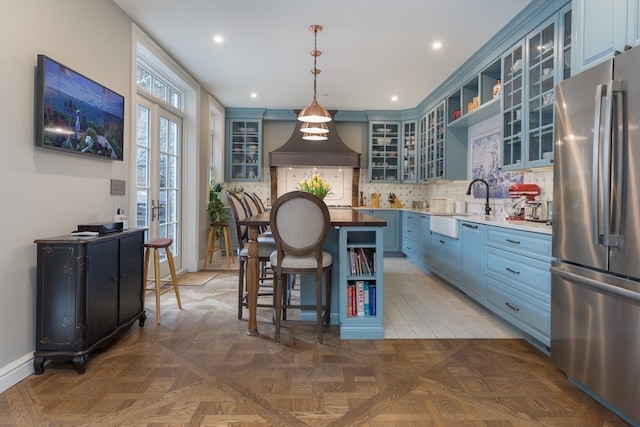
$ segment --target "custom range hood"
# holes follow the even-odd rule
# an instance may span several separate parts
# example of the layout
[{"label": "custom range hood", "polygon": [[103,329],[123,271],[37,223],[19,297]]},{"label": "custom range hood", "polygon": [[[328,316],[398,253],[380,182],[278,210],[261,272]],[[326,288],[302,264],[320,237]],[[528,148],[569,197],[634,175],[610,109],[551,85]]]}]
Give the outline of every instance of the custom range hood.
[{"label": "custom range hood", "polygon": [[[302,139],[304,133],[300,131],[301,122],[298,122],[292,135],[287,142],[277,149],[269,153],[269,166],[274,167],[335,167],[356,168],[360,167],[360,154],[348,147],[339,136],[335,127],[335,121],[326,122],[329,131],[327,135],[328,139],[324,141],[310,141]],[[335,111],[329,111],[333,119]],[[299,111],[295,111],[297,116]]]}]

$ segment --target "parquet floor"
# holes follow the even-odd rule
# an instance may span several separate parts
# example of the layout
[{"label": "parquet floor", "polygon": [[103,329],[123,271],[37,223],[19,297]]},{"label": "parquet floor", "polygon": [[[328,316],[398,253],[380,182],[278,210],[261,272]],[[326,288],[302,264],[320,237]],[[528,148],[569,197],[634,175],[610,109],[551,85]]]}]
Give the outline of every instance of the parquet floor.
[{"label": "parquet floor", "polygon": [[162,325],[156,325],[151,304],[144,329],[135,325],[109,347],[91,355],[84,375],[78,375],[70,362],[50,363],[41,376],[32,375],[0,395],[0,426],[377,426],[627,426],[622,420],[570,384],[564,375],[549,364],[548,357],[521,339],[428,339],[340,340],[337,328],[326,331],[323,345],[316,344],[313,327],[288,323],[283,327],[281,344],[274,344],[270,313],[262,311],[259,319],[260,337],[245,336],[246,320],[237,320],[235,303],[237,275],[226,273],[202,286],[186,286],[180,288],[184,310],[178,311],[172,298],[163,298]]}]

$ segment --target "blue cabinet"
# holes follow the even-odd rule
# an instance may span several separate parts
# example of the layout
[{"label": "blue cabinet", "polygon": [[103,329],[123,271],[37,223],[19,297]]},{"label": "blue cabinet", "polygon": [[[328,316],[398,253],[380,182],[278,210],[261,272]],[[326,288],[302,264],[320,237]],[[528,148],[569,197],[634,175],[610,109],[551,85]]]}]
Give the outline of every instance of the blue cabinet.
[{"label": "blue cabinet", "polygon": [[460,221],[461,233],[461,267],[459,289],[480,303],[484,303],[486,299],[486,284],[481,273],[484,269],[485,252],[484,248],[486,232],[486,226],[464,221]]},{"label": "blue cabinet", "polygon": [[430,231],[427,241],[427,253],[426,255],[431,271],[457,287],[459,284],[459,280],[461,268],[460,247],[460,240],[456,239]]},{"label": "blue cabinet", "polygon": [[425,242],[430,230],[430,215],[408,211],[404,211],[402,217],[402,252],[411,261],[423,270],[428,270],[426,259],[426,252],[427,250]]},{"label": "blue cabinet", "polygon": [[571,8],[567,5],[527,36],[524,40],[513,47],[503,56],[502,83],[502,147],[501,151],[502,169],[506,171],[551,165],[553,160],[554,100],[555,83],[570,76],[571,38],[570,30],[571,18]]},{"label": "blue cabinet", "polygon": [[573,0],[572,4],[574,20],[573,34],[576,41],[575,46],[572,66],[576,73],[613,57],[615,51],[623,51],[625,45],[636,46],[640,43],[640,0],[632,0],[599,1],[585,0]]},{"label": "blue cabinet", "polygon": [[225,179],[228,181],[238,181],[253,182],[262,180],[262,121],[250,119],[228,119],[226,127],[226,156]]},{"label": "blue cabinet", "polygon": [[403,182],[410,182],[414,183],[417,181],[418,171],[417,165],[418,153],[417,124],[416,120],[402,122],[403,137],[402,152],[402,174],[401,178]]},{"label": "blue cabinet", "polygon": [[383,228],[383,248],[385,256],[397,256],[402,254],[401,237],[402,211],[398,209],[390,209],[386,210],[382,209],[366,209],[368,210],[357,209],[361,212],[384,220],[387,222],[387,226]]},{"label": "blue cabinet", "polygon": [[369,125],[369,180],[373,182],[387,182],[396,183],[400,181],[400,176],[402,172],[402,159],[400,155],[401,139],[400,129],[401,123],[394,121],[372,121]]},{"label": "blue cabinet", "polygon": [[486,246],[486,260],[484,268],[487,288],[487,307],[495,313],[540,342],[547,348],[550,344],[550,295],[551,279],[549,270],[551,261],[551,235],[511,230],[498,227],[487,227]]},{"label": "blue cabinet", "polygon": [[[384,311],[383,253],[382,249],[383,233],[381,227],[341,227],[339,233],[339,246],[344,252],[339,255],[339,269],[340,273],[339,284],[340,335],[342,339],[384,339],[384,329],[383,325]],[[358,308],[360,298],[361,308]],[[360,265],[367,264],[366,268]]]}]

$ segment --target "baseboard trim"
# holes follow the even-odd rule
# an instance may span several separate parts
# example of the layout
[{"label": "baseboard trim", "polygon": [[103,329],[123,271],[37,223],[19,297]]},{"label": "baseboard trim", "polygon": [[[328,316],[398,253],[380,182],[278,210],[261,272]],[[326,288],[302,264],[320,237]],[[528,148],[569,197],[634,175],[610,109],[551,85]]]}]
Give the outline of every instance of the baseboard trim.
[{"label": "baseboard trim", "polygon": [[0,393],[1,393],[13,386],[34,373],[33,360],[33,353],[29,353],[10,363],[10,364],[0,368]]}]

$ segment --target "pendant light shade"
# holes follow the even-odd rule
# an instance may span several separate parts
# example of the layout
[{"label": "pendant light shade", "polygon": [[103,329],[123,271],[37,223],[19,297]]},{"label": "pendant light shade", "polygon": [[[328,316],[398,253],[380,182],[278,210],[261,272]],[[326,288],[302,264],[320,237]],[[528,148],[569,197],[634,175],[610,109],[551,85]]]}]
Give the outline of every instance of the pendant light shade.
[{"label": "pendant light shade", "polygon": [[325,109],[314,99],[311,104],[305,107],[300,113],[297,120],[308,123],[323,123],[331,121],[330,113]]},{"label": "pendant light shade", "polygon": [[323,122],[319,123],[305,122],[300,126],[300,131],[304,133],[317,134],[325,134],[329,132],[327,125]]},{"label": "pendant light shade", "polygon": [[310,25],[309,30],[314,33],[314,50],[310,52],[314,59],[314,67],[311,71],[314,77],[313,81],[314,85],[313,97],[313,101],[299,113],[298,118],[299,121],[310,123],[323,123],[331,121],[331,116],[328,111],[319,104],[316,99],[317,85],[317,76],[321,71],[316,67],[317,57],[321,55],[321,51],[317,50],[317,33],[322,30],[322,26],[318,25]]},{"label": "pendant light shade", "polygon": [[324,134],[323,134],[304,133],[302,139],[310,141],[324,141],[328,139],[328,137]]}]

